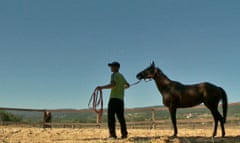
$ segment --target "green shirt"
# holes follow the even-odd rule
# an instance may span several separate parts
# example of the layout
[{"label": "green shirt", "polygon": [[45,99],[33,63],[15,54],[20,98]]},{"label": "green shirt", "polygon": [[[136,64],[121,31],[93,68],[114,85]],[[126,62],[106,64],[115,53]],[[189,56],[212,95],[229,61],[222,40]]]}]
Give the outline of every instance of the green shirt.
[{"label": "green shirt", "polygon": [[125,86],[127,83],[127,82],[124,77],[121,73],[117,72],[118,73],[113,73],[111,77],[111,83],[115,83],[116,85],[111,89],[110,98],[115,98],[123,100],[124,96],[124,92]]}]

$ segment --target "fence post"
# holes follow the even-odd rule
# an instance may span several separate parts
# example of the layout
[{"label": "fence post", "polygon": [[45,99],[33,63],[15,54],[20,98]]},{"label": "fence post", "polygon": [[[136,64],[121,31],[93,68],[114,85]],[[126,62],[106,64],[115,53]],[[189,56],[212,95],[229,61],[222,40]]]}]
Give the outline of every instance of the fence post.
[{"label": "fence post", "polygon": [[96,115],[96,127],[99,128],[100,128],[100,114],[98,112]]},{"label": "fence post", "polygon": [[45,128],[45,111],[43,111],[43,119],[42,124],[42,128]]},{"label": "fence post", "polygon": [[156,128],[156,121],[155,123],[156,117],[155,110],[156,109],[152,108],[152,124],[151,128],[154,129]]}]

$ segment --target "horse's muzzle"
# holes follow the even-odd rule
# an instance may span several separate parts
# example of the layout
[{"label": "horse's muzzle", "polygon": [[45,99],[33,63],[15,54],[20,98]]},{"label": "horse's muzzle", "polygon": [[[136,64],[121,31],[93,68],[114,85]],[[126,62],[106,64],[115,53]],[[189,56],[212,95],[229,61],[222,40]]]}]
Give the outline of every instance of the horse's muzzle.
[{"label": "horse's muzzle", "polygon": [[139,80],[143,79],[143,77],[142,73],[138,73],[136,76],[137,79]]}]

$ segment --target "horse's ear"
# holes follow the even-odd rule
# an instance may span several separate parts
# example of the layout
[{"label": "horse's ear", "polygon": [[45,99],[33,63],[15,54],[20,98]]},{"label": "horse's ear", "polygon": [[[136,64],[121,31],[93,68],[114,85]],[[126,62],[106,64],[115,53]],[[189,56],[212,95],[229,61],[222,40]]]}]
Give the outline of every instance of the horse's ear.
[{"label": "horse's ear", "polygon": [[152,62],[152,66],[155,66],[155,64],[153,60]]}]

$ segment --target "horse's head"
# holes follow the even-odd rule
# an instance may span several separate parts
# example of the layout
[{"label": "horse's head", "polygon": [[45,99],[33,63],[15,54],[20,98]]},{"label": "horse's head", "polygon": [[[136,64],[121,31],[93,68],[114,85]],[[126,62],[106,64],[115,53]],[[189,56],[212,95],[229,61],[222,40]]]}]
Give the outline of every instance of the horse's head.
[{"label": "horse's head", "polygon": [[156,73],[156,68],[154,62],[152,62],[152,64],[144,70],[137,74],[136,78],[140,80],[143,79],[150,79],[154,77]]}]

